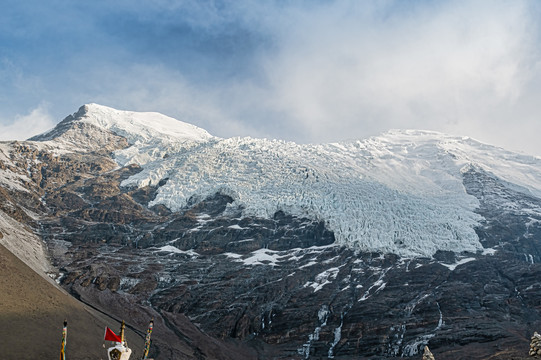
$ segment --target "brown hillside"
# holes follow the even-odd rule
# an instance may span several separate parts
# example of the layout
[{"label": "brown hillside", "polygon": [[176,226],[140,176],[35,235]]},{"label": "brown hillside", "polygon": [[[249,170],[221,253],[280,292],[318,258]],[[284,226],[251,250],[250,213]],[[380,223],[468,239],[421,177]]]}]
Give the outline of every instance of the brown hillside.
[{"label": "brown hillside", "polygon": [[[63,322],[66,318],[68,322],[68,334],[66,352],[66,358],[70,360],[81,359],[107,359],[103,341],[104,327],[107,325],[117,332],[120,324],[87,307],[66,293],[60,290],[27,266],[4,247],[0,244],[0,325],[0,351],[2,359],[54,359],[59,358]],[[128,330],[127,340],[134,352],[132,356],[141,354],[143,339]]]}]

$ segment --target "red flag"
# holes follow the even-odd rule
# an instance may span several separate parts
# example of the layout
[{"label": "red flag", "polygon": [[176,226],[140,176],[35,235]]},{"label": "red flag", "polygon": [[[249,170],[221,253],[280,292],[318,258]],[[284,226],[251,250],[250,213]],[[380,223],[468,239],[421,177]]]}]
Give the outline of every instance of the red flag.
[{"label": "red flag", "polygon": [[121,338],[117,335],[110,329],[107,326],[105,330],[104,340],[116,342],[121,342]]}]

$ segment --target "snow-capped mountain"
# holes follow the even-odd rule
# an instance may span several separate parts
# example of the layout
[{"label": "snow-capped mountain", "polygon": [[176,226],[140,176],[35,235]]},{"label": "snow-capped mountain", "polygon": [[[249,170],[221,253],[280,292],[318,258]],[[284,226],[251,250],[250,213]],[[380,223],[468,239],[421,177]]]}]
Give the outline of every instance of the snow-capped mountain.
[{"label": "snow-capped mountain", "polygon": [[[541,159],[514,153],[467,138],[416,130],[394,130],[368,139],[327,144],[304,145],[276,140],[216,137],[197,127],[156,113],[135,113],[89,103],[59,123],[55,128],[26,142],[0,143],[0,241],[39,271],[49,270],[44,254],[49,256],[57,282],[78,298],[117,318],[130,318],[132,327],[145,329],[149,314],[157,319],[156,354],[170,358],[241,359],[380,358],[417,355],[427,343],[439,359],[485,359],[503,347],[519,353],[522,343],[541,322],[539,309],[541,265]],[[499,353],[499,359],[508,359],[511,352]]]},{"label": "snow-capped mountain", "polygon": [[[142,167],[142,171],[124,180],[122,186],[156,186],[163,181],[150,205],[164,205],[174,212],[184,208],[190,199],[203,199],[216,193],[230,196],[234,201],[228,206],[241,208],[244,216],[272,217],[277,211],[323,221],[335,235],[338,243],[358,250],[393,253],[403,256],[431,256],[438,250],[477,252],[483,250],[474,229],[482,218],[474,212],[479,205],[477,199],[465,191],[462,173],[473,166],[515,186],[521,192],[541,196],[541,159],[513,153],[466,138],[455,137],[428,131],[391,131],[378,137],[355,141],[317,145],[302,145],[283,141],[247,138],[221,139],[210,135],[203,129],[154,113],[139,113],[117,110],[90,103],[68,120],[90,125],[105,131],[111,131],[127,139],[129,146],[115,151],[114,156],[119,166],[136,164]],[[36,139],[51,139],[60,131],[54,130]]]}]

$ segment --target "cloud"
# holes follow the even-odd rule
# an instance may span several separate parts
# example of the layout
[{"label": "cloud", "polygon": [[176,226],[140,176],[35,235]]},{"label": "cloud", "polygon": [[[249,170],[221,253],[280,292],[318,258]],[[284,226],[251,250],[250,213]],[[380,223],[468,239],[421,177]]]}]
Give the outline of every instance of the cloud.
[{"label": "cloud", "polygon": [[519,109],[526,91],[539,91],[526,87],[527,82],[538,76],[535,65],[539,58],[537,42],[538,26],[528,2],[487,1],[428,3],[407,10],[396,10],[397,2],[387,2],[382,6],[371,3],[345,1],[329,3],[300,12],[292,12],[277,24],[285,28],[276,31],[278,49],[262,60],[262,67],[268,80],[265,105],[274,110],[285,114],[307,132],[304,139],[310,141],[338,140],[345,137],[371,135],[396,127],[429,128],[442,131],[464,132],[498,124],[503,127],[511,127],[511,119],[502,117],[501,109]]},{"label": "cloud", "polygon": [[[157,70],[159,76],[135,77],[139,83],[125,86],[139,91],[139,104],[154,104],[157,110],[192,121],[220,136],[244,135],[274,137],[302,142],[324,142],[375,135],[392,128],[421,128],[466,135],[513,149],[541,153],[536,141],[528,145],[515,139],[523,133],[523,139],[539,128],[532,94],[539,94],[539,6],[530,1],[413,1],[406,4],[401,1],[345,1],[269,2],[239,1],[234,3],[185,1],[181,2],[159,1],[153,3],[156,14],[167,10],[169,15],[159,24],[160,34],[168,34],[163,41],[174,46],[176,37],[188,35],[177,32],[180,23],[190,27],[192,40],[198,47],[177,49],[201,68],[166,62],[161,68],[150,66],[142,73],[151,74]],[[237,44],[246,41],[246,34],[259,41],[259,46],[243,47]],[[230,44],[229,52],[213,49],[217,42]],[[235,51],[247,52],[242,61],[236,62]],[[233,72],[235,76],[225,78],[221,72]],[[161,94],[159,101],[149,99],[156,94]],[[152,27],[153,17],[143,19]],[[186,18],[177,18],[181,13],[187,14]],[[194,77],[193,72],[207,76]]]},{"label": "cloud", "polygon": [[[300,142],[323,142],[376,135],[391,128],[428,129],[468,136],[512,149],[541,154],[541,146],[533,135],[541,130],[537,118],[541,89],[540,5],[535,1],[473,0],[440,1],[424,0],[406,1],[390,0],[382,1],[328,0],[310,1],[210,1],[137,0],[112,2],[101,1],[68,6],[66,23],[49,8],[45,32],[38,21],[16,23],[14,44],[26,44],[32,51],[26,55],[11,49],[3,59],[17,65],[23,76],[12,77],[13,71],[3,72],[8,80],[0,90],[3,112],[9,107],[23,113],[44,101],[50,104],[51,114],[58,120],[84,103],[95,102],[123,109],[160,112],[203,127],[217,136],[249,136],[278,138]],[[14,1],[11,12],[20,16],[32,6],[19,8]],[[68,24],[55,29],[57,23]]]},{"label": "cloud", "polygon": [[123,110],[144,111],[157,111],[182,121],[202,127],[214,135],[225,137],[244,135],[261,136],[266,135],[251,126],[251,122],[243,122],[239,118],[231,117],[229,112],[224,110],[225,106],[224,99],[232,100],[231,95],[225,95],[222,87],[216,87],[206,84],[197,84],[190,81],[179,71],[174,70],[162,65],[134,64],[128,66],[110,66],[89,71],[85,77],[77,80],[76,88],[85,88],[87,93],[78,95],[85,99],[86,103],[93,102]]},{"label": "cloud", "polygon": [[17,115],[14,121],[6,125],[2,124],[5,122],[0,123],[0,141],[19,140],[25,140],[32,136],[40,134],[54,127],[57,122],[49,115],[47,108],[48,108],[47,104],[40,104],[39,106],[31,111],[26,115]]}]

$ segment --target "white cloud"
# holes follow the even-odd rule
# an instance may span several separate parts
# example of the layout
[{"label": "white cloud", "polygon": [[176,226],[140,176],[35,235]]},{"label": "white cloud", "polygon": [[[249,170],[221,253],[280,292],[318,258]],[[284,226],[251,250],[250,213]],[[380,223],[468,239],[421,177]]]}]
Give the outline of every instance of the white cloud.
[{"label": "white cloud", "polygon": [[94,102],[122,110],[145,111],[157,111],[185,122],[200,126],[214,135],[223,137],[252,135],[253,136],[264,136],[265,134],[252,126],[252,122],[245,122],[233,115],[228,106],[239,106],[240,99],[233,99],[232,91],[228,92],[224,87],[214,87],[207,84],[195,84],[188,81],[181,72],[161,65],[135,64],[128,66],[111,66],[93,71],[81,79],[81,88],[87,88],[88,94],[84,96],[86,102]]},{"label": "white cloud", "polygon": [[[415,7],[407,10],[393,11],[398,2],[386,2],[384,6],[375,6],[371,3],[342,1],[290,14],[295,20],[277,21],[277,26],[285,26],[278,34],[278,50],[263,60],[263,67],[269,81],[266,93],[266,105],[289,116],[292,121],[302,124],[308,141],[325,141],[372,135],[391,128],[425,128],[462,133],[483,138],[483,128],[497,124],[502,132],[517,125],[518,119],[509,118],[509,111],[520,109],[527,91],[540,91],[525,86],[532,79],[538,77],[536,32],[538,25],[527,2],[481,1],[455,1]],[[484,136],[485,141],[505,142],[505,136]],[[530,127],[534,125],[531,120],[522,119],[519,126]]]},{"label": "white cloud", "polygon": [[14,121],[5,125],[3,124],[8,122],[2,121],[0,124],[0,141],[19,140],[25,140],[32,136],[40,134],[54,127],[58,121],[54,120],[47,111],[48,106],[44,103],[39,105],[39,106],[32,110],[26,115],[17,115]]},{"label": "white cloud", "polygon": [[[258,51],[248,72],[253,74],[215,84],[188,83],[177,69],[148,67],[133,85],[134,76],[126,77],[126,88],[118,96],[136,99],[131,107],[136,108],[137,104],[154,105],[155,109],[197,124],[220,136],[245,135],[275,137],[305,142],[318,142],[367,137],[394,128],[429,129],[469,136],[511,149],[541,154],[541,148],[531,134],[539,131],[536,105],[541,73],[538,41],[539,25],[539,6],[533,1],[446,1],[440,2],[362,1],[345,0],[328,2],[265,2],[240,1],[221,9],[208,5],[196,7],[192,1],[183,4],[200,18],[199,26],[210,31],[220,31],[224,24],[235,23],[261,35],[269,42]],[[147,76],[157,72],[157,77]]]},{"label": "white cloud", "polygon": [[[149,56],[147,42],[139,43],[128,35],[140,33],[122,28],[125,38],[100,34],[109,41],[106,48],[92,47],[78,57],[70,50],[65,52],[72,67],[56,76],[13,88],[36,103],[43,97],[55,107],[74,111],[84,102],[95,102],[123,109],[142,111],[158,111],[205,128],[215,136],[236,136],[273,137],[304,142],[324,142],[375,135],[392,128],[428,129],[469,136],[488,143],[541,155],[541,146],[535,135],[541,131],[537,104],[541,101],[540,4],[531,0],[383,1],[339,0],[335,1],[257,2],[249,0],[230,2],[213,2],[156,0],[152,2],[121,2],[128,15],[143,21],[145,29],[154,29],[171,53],[189,60],[189,64],[174,61],[167,50],[163,56]],[[239,64],[231,64],[235,51],[248,52]],[[212,52],[217,43],[228,47],[226,52]],[[236,43],[247,40],[258,43],[251,47]],[[12,125],[0,127],[4,136]],[[184,31],[187,23],[194,31]],[[21,135],[31,128],[20,128]],[[125,26],[140,23],[127,21]],[[2,95],[9,96],[8,88]]]}]

